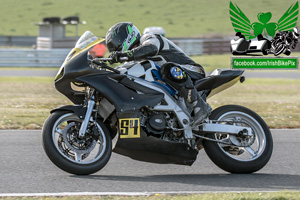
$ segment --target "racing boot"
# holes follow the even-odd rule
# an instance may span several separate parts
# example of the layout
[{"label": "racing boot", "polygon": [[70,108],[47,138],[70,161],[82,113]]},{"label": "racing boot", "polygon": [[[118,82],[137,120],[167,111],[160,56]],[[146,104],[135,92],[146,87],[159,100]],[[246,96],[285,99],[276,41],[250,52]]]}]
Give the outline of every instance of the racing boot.
[{"label": "racing boot", "polygon": [[212,109],[209,104],[206,103],[203,98],[199,95],[198,95],[197,91],[193,85],[191,84],[190,84],[185,87],[181,89],[180,93],[185,99],[185,103],[187,107],[193,110],[194,114],[194,120],[191,125],[192,126],[197,126],[201,124],[210,114],[212,110]]},{"label": "racing boot", "polygon": [[197,101],[193,102],[194,108],[193,106],[194,116],[194,120],[191,125],[192,126],[198,126],[211,114],[212,110],[211,106],[207,103],[206,103],[202,97],[198,95],[198,97]]}]

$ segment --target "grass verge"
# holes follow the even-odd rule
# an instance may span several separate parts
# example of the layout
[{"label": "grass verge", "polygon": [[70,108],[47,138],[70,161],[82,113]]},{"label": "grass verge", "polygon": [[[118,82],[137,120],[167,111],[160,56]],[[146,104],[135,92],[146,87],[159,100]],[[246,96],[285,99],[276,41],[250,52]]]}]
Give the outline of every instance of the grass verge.
[{"label": "grass verge", "polygon": [[[270,128],[300,128],[299,120],[300,121],[299,111],[300,109],[300,97],[299,92],[300,80],[280,79],[253,79],[246,80],[243,84],[239,83],[227,90],[213,97],[208,100],[212,107],[216,108],[223,105],[232,104],[242,105],[251,109],[258,113],[266,121]],[[53,78],[35,77],[1,77],[0,82],[0,111],[1,115],[0,124],[0,129],[40,129],[48,116],[50,110],[58,106],[63,105],[72,104],[69,100],[61,94],[56,91],[53,85]]]},{"label": "grass verge", "polygon": [[249,78],[242,84],[237,84],[225,91],[213,97],[207,101],[212,105],[213,108],[228,104],[234,104],[241,105],[247,107],[251,109],[260,115],[266,122],[270,128],[300,128],[300,118],[299,114],[300,108],[300,97],[299,93],[300,85],[300,80],[284,79],[269,79]]},{"label": "grass verge", "polygon": [[59,93],[55,89],[53,85],[53,78],[31,77],[0,77],[0,112],[2,117],[0,120],[0,129],[40,129],[43,123],[49,114],[50,109],[54,108],[60,105],[67,104],[71,103]]}]

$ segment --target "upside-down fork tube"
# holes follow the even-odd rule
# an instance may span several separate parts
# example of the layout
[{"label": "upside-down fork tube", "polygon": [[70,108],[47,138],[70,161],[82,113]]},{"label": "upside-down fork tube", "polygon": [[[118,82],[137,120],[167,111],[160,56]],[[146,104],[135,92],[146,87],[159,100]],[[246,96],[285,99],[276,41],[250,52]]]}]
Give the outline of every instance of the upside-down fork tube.
[{"label": "upside-down fork tube", "polygon": [[95,102],[95,101],[93,98],[88,101],[87,110],[79,131],[79,136],[80,138],[84,138],[88,124],[90,120],[92,112],[94,108]]}]

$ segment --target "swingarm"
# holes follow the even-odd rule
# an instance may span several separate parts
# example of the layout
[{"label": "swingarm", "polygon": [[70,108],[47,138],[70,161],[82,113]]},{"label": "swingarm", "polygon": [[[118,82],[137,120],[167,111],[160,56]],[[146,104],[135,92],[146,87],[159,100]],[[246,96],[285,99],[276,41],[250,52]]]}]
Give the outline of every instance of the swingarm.
[{"label": "swingarm", "polygon": [[[193,134],[195,137],[223,144],[232,146],[232,145],[240,147],[248,147],[254,143],[255,137],[252,132],[251,128],[247,127],[226,124],[206,123],[199,127],[200,128],[199,130],[200,134]],[[205,136],[205,133],[214,133],[226,135],[228,135],[224,137],[223,135],[222,139],[216,139],[208,137]]]},{"label": "swingarm", "polygon": [[233,135],[246,136],[253,136],[251,128],[247,127],[240,126],[234,125],[222,124],[210,123],[206,123],[199,127],[201,129],[198,131],[206,133],[221,133]]}]

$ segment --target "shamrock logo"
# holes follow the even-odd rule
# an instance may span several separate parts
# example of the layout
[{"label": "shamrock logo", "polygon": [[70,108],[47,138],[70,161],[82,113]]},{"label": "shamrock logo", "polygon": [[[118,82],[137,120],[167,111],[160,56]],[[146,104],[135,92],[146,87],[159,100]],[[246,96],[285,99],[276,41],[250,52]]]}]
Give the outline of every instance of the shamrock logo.
[{"label": "shamrock logo", "polygon": [[269,35],[273,37],[274,37],[275,33],[278,28],[278,24],[273,22],[274,23],[268,23],[272,17],[272,14],[269,12],[265,13],[259,13],[257,16],[257,17],[260,22],[253,22],[255,23],[251,24],[251,28],[253,29],[255,37],[256,35],[262,34],[266,36],[266,38],[268,34]]},{"label": "shamrock logo", "polygon": [[250,21],[240,9],[238,6],[230,2],[230,18],[235,31],[237,32],[241,32],[248,40],[256,37],[260,34],[273,37],[275,36],[276,31],[292,31],[295,26],[296,26],[298,18],[298,2],[290,6],[290,7],[278,21],[277,23],[270,21],[272,17],[272,13],[270,12],[262,13],[262,12],[257,15],[258,22],[251,23]]}]

